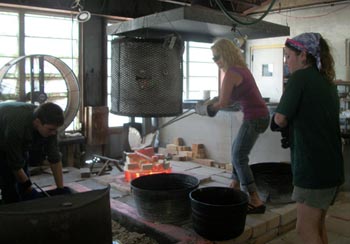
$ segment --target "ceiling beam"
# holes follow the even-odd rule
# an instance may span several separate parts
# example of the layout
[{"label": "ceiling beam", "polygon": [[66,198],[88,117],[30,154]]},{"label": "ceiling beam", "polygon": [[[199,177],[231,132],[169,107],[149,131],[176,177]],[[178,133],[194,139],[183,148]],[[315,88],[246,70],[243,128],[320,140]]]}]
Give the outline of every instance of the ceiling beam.
[{"label": "ceiling beam", "polygon": [[257,11],[266,6],[269,6],[271,4],[272,0],[269,0],[262,2],[261,5],[254,7],[250,8],[242,13],[243,16],[247,15],[256,11]]},{"label": "ceiling beam", "polygon": [[230,1],[236,4],[240,4],[245,6],[256,7],[260,7],[261,5],[264,1],[258,1],[258,2],[257,4],[254,0],[254,2],[243,0],[232,0]]},{"label": "ceiling beam", "polygon": [[164,2],[168,3],[175,4],[183,6],[191,6],[191,4],[189,1],[188,3],[183,1],[169,0],[157,0],[160,2]]}]

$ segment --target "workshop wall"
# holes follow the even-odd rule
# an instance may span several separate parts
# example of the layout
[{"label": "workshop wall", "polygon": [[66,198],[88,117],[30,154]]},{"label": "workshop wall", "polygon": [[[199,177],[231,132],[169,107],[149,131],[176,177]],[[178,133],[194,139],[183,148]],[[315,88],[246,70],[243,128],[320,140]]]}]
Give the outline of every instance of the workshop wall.
[{"label": "workshop wall", "polygon": [[[320,32],[330,43],[333,50],[336,65],[337,78],[341,79],[345,79],[345,39],[350,37],[350,30],[348,27],[348,17],[350,14],[350,5],[347,3],[326,7],[324,6],[316,8],[303,9],[292,11],[269,14],[264,20],[280,24],[287,24],[290,28],[292,37],[303,32]],[[219,112],[215,118],[210,118],[194,115],[171,125],[161,130],[160,136],[160,140],[164,147],[167,143],[172,143],[173,138],[182,137],[188,146],[194,143],[201,143],[205,145],[207,149],[209,157],[220,162],[230,162],[230,158],[231,144],[236,135],[242,119],[241,113],[237,112]],[[250,162],[269,162],[290,161],[289,150],[282,149],[280,145],[280,137],[279,133],[274,133],[269,130],[261,135],[251,153],[250,158]],[[249,65],[250,55],[250,47],[262,45],[283,45],[286,38],[268,38],[248,41],[246,49],[247,60]],[[162,119],[160,124],[165,122],[169,119]]]}]

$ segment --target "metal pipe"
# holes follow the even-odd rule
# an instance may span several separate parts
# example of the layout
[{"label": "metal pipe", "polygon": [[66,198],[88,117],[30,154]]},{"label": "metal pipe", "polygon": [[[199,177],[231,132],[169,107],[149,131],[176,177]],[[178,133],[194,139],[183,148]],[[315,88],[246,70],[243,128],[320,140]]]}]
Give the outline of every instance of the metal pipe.
[{"label": "metal pipe", "polygon": [[157,0],[160,2],[164,2],[169,3],[176,4],[184,6],[191,6],[191,4],[190,3],[180,2],[182,1],[168,0]]},{"label": "metal pipe", "polygon": [[346,66],[350,66],[350,39],[345,39],[345,64]]}]

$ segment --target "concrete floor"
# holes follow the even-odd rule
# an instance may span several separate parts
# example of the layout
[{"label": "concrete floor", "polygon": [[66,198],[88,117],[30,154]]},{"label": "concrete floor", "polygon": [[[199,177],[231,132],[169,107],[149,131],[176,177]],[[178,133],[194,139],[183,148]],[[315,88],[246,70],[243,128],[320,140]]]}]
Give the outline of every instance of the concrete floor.
[{"label": "concrete floor", "polygon": [[[296,205],[294,203],[281,206],[271,206],[267,205],[267,212],[262,215],[247,215],[246,226],[244,233],[240,236],[234,239],[226,241],[214,242],[218,244],[262,244],[266,243],[271,244],[297,244],[301,243],[297,236],[295,231],[296,211]],[[109,171],[107,175],[95,176],[88,178],[81,178],[80,171],[75,168],[67,168],[67,172],[64,174],[65,184],[71,183],[80,185],[89,189],[98,189],[110,184],[111,188],[110,195],[112,212],[122,208],[127,209],[125,213],[118,212],[115,216],[124,215],[121,217],[125,220],[125,216],[132,219],[131,223],[141,224],[146,228],[156,229],[157,233],[164,231],[169,232],[169,228],[174,226],[165,225],[144,221],[138,217],[132,197],[130,197],[130,187],[127,183],[123,182],[123,174],[113,167],[112,171]],[[329,244],[341,244],[350,243],[350,192],[341,192],[335,204],[330,209],[327,216],[327,227],[329,235]],[[200,187],[211,186],[227,186],[230,181],[228,173],[221,169],[196,164],[192,162],[176,162],[171,162],[173,172],[184,172],[195,176],[200,179],[201,183]],[[194,233],[186,227],[175,228],[171,228],[171,233],[164,233],[174,237],[181,235],[182,240],[178,242],[168,242],[170,243],[189,243],[206,244],[213,243],[202,238]],[[47,173],[32,176],[32,181],[43,187],[51,186],[53,182],[52,176]],[[167,242],[159,242],[163,244]]]}]

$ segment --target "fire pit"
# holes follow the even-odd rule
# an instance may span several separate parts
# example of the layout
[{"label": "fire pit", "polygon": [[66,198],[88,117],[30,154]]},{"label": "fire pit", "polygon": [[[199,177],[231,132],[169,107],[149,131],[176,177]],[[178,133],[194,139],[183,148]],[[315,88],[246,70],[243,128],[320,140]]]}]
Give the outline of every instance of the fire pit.
[{"label": "fire pit", "polygon": [[124,173],[126,182],[128,182],[141,176],[157,174],[162,173],[171,173],[172,171],[170,164],[165,158],[164,154],[155,154],[153,146],[138,150],[136,150],[132,153],[126,153],[127,159],[124,169]]}]

